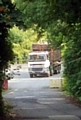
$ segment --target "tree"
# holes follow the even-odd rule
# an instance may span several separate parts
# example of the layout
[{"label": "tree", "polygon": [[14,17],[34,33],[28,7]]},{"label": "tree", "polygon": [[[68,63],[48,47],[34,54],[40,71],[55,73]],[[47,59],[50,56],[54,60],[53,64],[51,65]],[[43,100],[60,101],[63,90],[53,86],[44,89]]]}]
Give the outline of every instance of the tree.
[{"label": "tree", "polygon": [[22,20],[17,16],[21,14],[20,13],[18,9],[16,9],[14,4],[12,4],[11,0],[0,0],[0,116],[1,118],[5,116],[6,114],[5,115],[5,110],[2,94],[2,88],[5,77],[5,75],[4,71],[7,66],[8,66],[8,62],[12,60],[13,60],[13,55],[14,57],[13,53],[12,48],[12,43],[11,41],[7,39],[8,35],[8,30],[15,24],[19,25],[19,24]]},{"label": "tree", "polygon": [[27,63],[27,56],[29,52],[30,52],[32,48],[32,44],[37,41],[37,32],[36,32],[31,28],[24,31],[23,29],[20,29],[16,26],[15,26],[9,30],[9,33],[8,40],[11,40],[12,42],[13,47],[13,51],[15,55],[15,59],[19,59],[19,62],[23,62],[24,58],[25,59]]}]

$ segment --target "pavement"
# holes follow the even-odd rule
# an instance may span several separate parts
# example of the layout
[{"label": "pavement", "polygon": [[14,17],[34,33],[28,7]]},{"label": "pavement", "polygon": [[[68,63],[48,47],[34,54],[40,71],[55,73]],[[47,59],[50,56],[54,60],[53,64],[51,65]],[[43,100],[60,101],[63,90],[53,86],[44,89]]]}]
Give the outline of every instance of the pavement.
[{"label": "pavement", "polygon": [[61,90],[56,88],[52,89],[48,88],[49,87],[45,88],[43,87],[42,89],[38,89],[36,88],[27,90],[27,94],[25,96],[24,92],[23,95],[21,97],[17,97],[17,96],[13,98],[14,97],[8,97],[8,95],[12,92],[13,92],[12,90],[8,90],[7,93],[6,93],[3,95],[5,99],[9,102],[9,104],[13,106],[13,111],[14,109],[15,113],[22,117],[22,119],[18,118],[18,120],[81,120],[81,108],[80,108],[77,106],[76,106],[70,102]]}]

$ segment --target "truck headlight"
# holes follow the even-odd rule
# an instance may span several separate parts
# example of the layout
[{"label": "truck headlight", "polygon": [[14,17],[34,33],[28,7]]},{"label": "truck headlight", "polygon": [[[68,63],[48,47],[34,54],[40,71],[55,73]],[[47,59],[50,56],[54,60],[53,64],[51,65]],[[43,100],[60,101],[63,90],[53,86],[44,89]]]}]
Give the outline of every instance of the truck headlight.
[{"label": "truck headlight", "polygon": [[49,71],[49,67],[46,67],[42,70],[46,71]]}]

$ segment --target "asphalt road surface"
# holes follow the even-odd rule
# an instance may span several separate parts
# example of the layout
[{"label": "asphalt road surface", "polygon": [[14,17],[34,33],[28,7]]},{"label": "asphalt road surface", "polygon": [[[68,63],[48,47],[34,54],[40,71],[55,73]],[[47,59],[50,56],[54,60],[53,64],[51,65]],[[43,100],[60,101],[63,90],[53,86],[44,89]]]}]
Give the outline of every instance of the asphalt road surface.
[{"label": "asphalt road surface", "polygon": [[81,116],[81,109],[78,107],[73,105],[64,97],[64,93],[60,90],[56,88],[55,89],[51,89],[49,85],[50,81],[50,79],[55,78],[61,78],[61,74],[54,75],[49,77],[44,77],[39,76],[34,78],[30,78],[29,74],[28,73],[27,66],[26,64],[21,66],[23,67],[19,70],[16,70],[14,75],[14,79],[9,80],[8,83],[8,87],[9,89],[4,93],[3,97],[7,100],[8,100],[9,104],[11,104],[16,112],[17,113],[22,116],[24,120],[59,120],[80,120]]},{"label": "asphalt road surface", "polygon": [[[49,83],[50,79],[55,78],[61,78],[61,74],[56,74],[52,76],[48,77],[43,76],[39,76],[34,78],[30,78],[29,74],[28,73],[27,65],[25,64],[26,65],[22,65],[22,68],[18,70],[15,70],[14,79],[9,80],[9,90],[10,88],[13,89],[21,89],[25,88],[30,89],[36,88],[37,89],[44,87],[49,87]],[[17,66],[13,67],[16,68],[16,67]]]}]

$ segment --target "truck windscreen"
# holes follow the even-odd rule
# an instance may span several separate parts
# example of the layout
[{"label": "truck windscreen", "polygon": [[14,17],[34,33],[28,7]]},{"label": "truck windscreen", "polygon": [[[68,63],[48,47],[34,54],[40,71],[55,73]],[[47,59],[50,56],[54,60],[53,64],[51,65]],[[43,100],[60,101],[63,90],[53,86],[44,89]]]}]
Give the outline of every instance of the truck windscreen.
[{"label": "truck windscreen", "polygon": [[46,55],[44,54],[41,54],[37,55],[29,55],[29,61],[32,62],[45,61],[46,59]]}]

